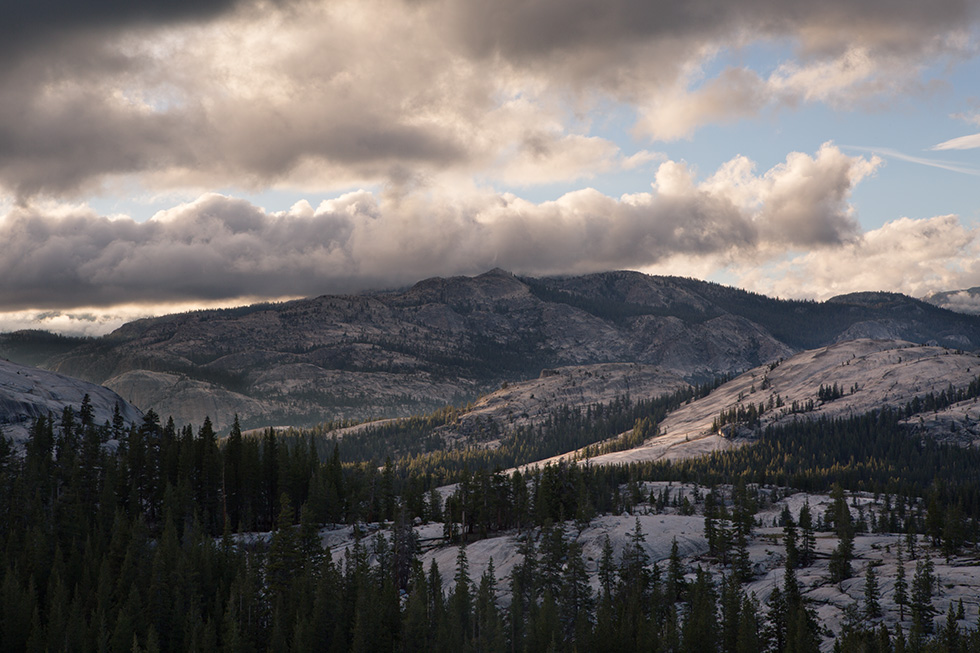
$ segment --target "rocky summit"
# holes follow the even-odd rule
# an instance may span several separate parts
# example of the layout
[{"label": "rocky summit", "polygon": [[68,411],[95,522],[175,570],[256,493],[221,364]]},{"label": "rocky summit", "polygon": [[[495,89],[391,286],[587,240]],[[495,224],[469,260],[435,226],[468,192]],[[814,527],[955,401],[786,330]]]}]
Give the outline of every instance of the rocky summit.
[{"label": "rocky summit", "polygon": [[[450,403],[463,403],[508,383],[537,378],[543,369],[603,363],[636,363],[656,366],[687,381],[704,381],[722,374],[734,374],[805,350],[859,337],[892,338],[964,349],[980,348],[980,318],[955,313],[903,295],[875,293],[843,296],[826,302],[785,301],[693,279],[618,272],[551,278],[520,277],[498,269],[478,276],[428,279],[402,290],[316,298],[222,310],[201,311],[135,321],[100,339],[50,345],[31,363],[109,387],[142,408],[173,416],[178,423],[199,423],[208,415],[219,429],[227,427],[237,413],[245,426],[313,423],[331,419],[405,416]],[[17,352],[27,351],[22,336]]]}]

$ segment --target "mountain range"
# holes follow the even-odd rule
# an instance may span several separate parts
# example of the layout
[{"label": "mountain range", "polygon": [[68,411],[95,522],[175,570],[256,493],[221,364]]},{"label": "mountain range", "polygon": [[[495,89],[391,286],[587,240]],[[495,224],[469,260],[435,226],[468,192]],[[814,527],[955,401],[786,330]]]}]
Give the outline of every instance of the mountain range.
[{"label": "mountain range", "polygon": [[495,269],[479,276],[428,279],[401,290],[315,298],[221,310],[200,311],[134,321],[99,339],[69,339],[31,331],[0,336],[0,356],[106,386],[134,404],[185,423],[200,424],[207,415],[219,429],[228,427],[237,413],[244,426],[307,425],[327,420],[396,417],[469,401],[506,383],[536,378],[544,370],[566,366],[617,363],[652,365],[689,383],[730,375],[810,349],[858,338],[888,338],[969,350],[980,348],[980,317],[956,313],[904,295],[879,292],[848,294],[822,302],[781,300],[695,279],[616,272],[564,277],[530,278]]}]

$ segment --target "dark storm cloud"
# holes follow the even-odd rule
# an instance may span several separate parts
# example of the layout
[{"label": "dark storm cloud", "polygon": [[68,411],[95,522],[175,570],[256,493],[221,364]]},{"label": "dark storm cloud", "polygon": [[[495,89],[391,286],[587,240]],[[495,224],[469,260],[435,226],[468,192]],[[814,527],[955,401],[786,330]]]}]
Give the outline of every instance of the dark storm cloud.
[{"label": "dark storm cloud", "polygon": [[[889,75],[917,79],[921,63],[934,63],[970,47],[949,34],[975,25],[977,3],[965,0],[848,2],[663,0],[444,0],[355,2],[303,0],[264,2],[257,0],[39,1],[13,3],[0,17],[0,191],[24,200],[38,195],[84,195],[120,179],[149,189],[287,186],[322,190],[427,178],[441,173],[525,185],[574,179],[614,166],[619,148],[575,126],[567,107],[596,99],[634,103],[637,136],[666,141],[687,136],[704,124],[751,117],[771,105],[836,100],[838,88],[871,94],[890,85],[873,78],[885,66]],[[787,71],[727,70],[692,90],[687,76],[720,49],[733,49],[767,39],[783,39],[798,52]],[[829,89],[811,101],[810,76],[789,74],[811,63],[839,59],[855,48],[862,49],[870,79],[821,81]]]},{"label": "dark storm cloud", "polygon": [[449,166],[468,157],[467,148],[442,126],[406,124],[389,107],[346,99],[299,102],[284,108],[262,97],[244,105],[234,98],[219,98],[206,106],[192,97],[160,110],[147,110],[117,99],[102,85],[49,80],[59,88],[55,95],[30,75],[23,83],[11,82],[0,96],[0,182],[20,198],[42,193],[73,193],[86,191],[106,176],[165,173],[177,176],[181,185],[236,183],[261,185],[283,177],[309,160],[326,161],[362,179],[404,178],[406,166]]},{"label": "dark storm cloud", "polygon": [[69,98],[39,106],[28,97],[11,94],[0,97],[0,177],[18,196],[29,196],[39,191],[69,193],[84,187],[90,180],[109,174],[128,174],[151,168],[192,163],[195,159],[193,134],[201,128],[201,117],[191,112],[179,111],[155,115],[143,115],[105,102],[99,93],[80,90]]},{"label": "dark storm cloud", "polygon": [[18,50],[37,50],[45,47],[48,40],[60,38],[67,33],[79,31],[109,31],[127,26],[158,24],[208,19],[228,11],[246,0],[14,0],[5,3],[0,13],[0,53],[10,56]]},{"label": "dark storm cloud", "polygon": [[[199,12],[181,4],[169,13],[166,2],[108,17],[105,7],[71,11],[50,26],[39,25],[35,10],[18,9],[27,34],[64,27],[62,31],[22,57],[8,58],[0,69],[0,189],[24,199],[40,194],[75,195],[92,192],[110,177],[138,177],[152,187],[207,187],[234,185],[257,188],[299,175],[298,185],[339,185],[399,179],[468,161],[471,148],[450,125],[419,117],[439,110],[443,102],[460,102],[465,94],[448,83],[439,94],[424,87],[438,72],[417,62],[433,56],[397,41],[387,56],[377,44],[398,40],[343,29],[318,13],[316,20],[282,8],[283,3],[205,2]],[[168,20],[203,19],[225,11],[221,20],[166,32],[152,27]],[[281,21],[282,36],[262,21],[263,16]],[[315,3],[305,3],[303,11],[318,11]]]},{"label": "dark storm cloud", "polygon": [[56,217],[17,208],[0,227],[0,238],[7,244],[0,256],[0,304],[7,310],[198,300],[217,300],[241,296],[276,297],[399,285],[436,274],[475,273],[497,266],[530,273],[570,272],[649,264],[677,252],[697,254],[753,245],[758,235],[751,222],[727,201],[710,198],[673,198],[660,202],[626,205],[592,191],[582,191],[554,205],[499,206],[499,198],[484,198],[452,212],[434,202],[406,200],[391,206],[366,193],[348,195],[317,211],[298,211],[288,216],[267,214],[246,202],[212,195],[145,223],[83,215]]},{"label": "dark storm cloud", "polygon": [[615,57],[626,46],[660,40],[676,44],[703,40],[743,30],[755,35],[802,35],[805,43],[814,47],[849,44],[857,40],[876,47],[906,48],[935,37],[936,32],[962,27],[977,19],[977,4],[966,0],[939,0],[932,2],[877,0],[856,3],[849,0],[828,0],[820,3],[809,0],[740,0],[732,2],[709,0],[534,0],[501,0],[489,3],[450,0],[450,20],[472,51],[484,54],[495,53],[518,60],[535,60],[563,51],[592,52],[601,57]]}]

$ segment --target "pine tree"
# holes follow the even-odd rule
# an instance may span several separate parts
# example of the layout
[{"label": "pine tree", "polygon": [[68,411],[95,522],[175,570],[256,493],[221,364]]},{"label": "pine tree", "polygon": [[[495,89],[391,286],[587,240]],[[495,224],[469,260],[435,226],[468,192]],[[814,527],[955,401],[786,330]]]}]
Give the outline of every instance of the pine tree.
[{"label": "pine tree", "polygon": [[801,538],[799,556],[799,563],[801,567],[807,567],[813,562],[815,549],[815,537],[810,506],[808,499],[800,509],[799,518],[799,525]]},{"label": "pine tree", "polygon": [[965,535],[965,528],[963,512],[959,505],[952,505],[947,507],[943,516],[942,543],[942,550],[947,562],[956,554],[963,543]]},{"label": "pine tree", "polygon": [[942,630],[939,635],[939,639],[943,646],[945,651],[955,652],[960,649],[960,636],[953,604],[951,603],[948,608],[945,622]]},{"label": "pine tree", "polygon": [[758,615],[758,606],[753,597],[744,597],[739,613],[738,635],[735,653],[756,653],[761,650],[760,626]]},{"label": "pine tree", "polygon": [[681,651],[681,629],[676,605],[671,604],[666,607],[666,612],[663,623],[658,651],[665,653],[676,653]]},{"label": "pine tree", "polygon": [[774,587],[766,603],[767,607],[766,624],[764,632],[768,649],[775,651],[785,651],[787,642],[787,626],[788,608],[784,594],[779,587]]},{"label": "pine tree", "polygon": [[430,629],[429,640],[432,644],[431,648],[435,648],[440,638],[445,638],[445,633],[448,629],[446,623],[448,619],[446,612],[442,581],[438,566],[433,558],[430,565],[428,580],[430,606],[428,611],[430,623]]},{"label": "pine tree", "polygon": [[904,617],[905,609],[909,601],[905,567],[902,552],[902,547],[900,541],[897,547],[896,572],[896,579],[894,585],[894,601],[899,608],[899,621],[903,621]]},{"label": "pine tree", "polygon": [[588,574],[582,554],[582,545],[574,541],[569,544],[567,556],[568,561],[563,573],[560,588],[559,611],[563,634],[565,641],[577,646],[583,650],[588,644],[591,631],[591,616],[595,603],[590,584]]},{"label": "pine tree", "polygon": [[3,576],[3,582],[0,586],[0,644],[4,650],[13,651],[25,650],[31,629],[31,619],[34,608],[35,594],[29,590],[25,591],[20,585],[19,578],[19,571],[14,568],[7,567]]},{"label": "pine tree", "polygon": [[944,518],[943,506],[941,505],[937,489],[933,488],[930,492],[927,502],[927,507],[924,525],[926,534],[931,537],[933,546],[937,547],[941,544]]},{"label": "pine tree", "polygon": [[509,619],[511,632],[510,637],[512,649],[519,650],[524,648],[525,641],[528,635],[527,628],[529,617],[537,601],[537,585],[536,578],[537,560],[533,537],[530,533],[525,533],[522,540],[518,551],[522,556],[522,561],[513,567],[510,584],[511,594],[511,601]]},{"label": "pine tree", "polygon": [[140,629],[141,600],[135,585],[130,588],[127,600],[123,604],[120,610],[112,636],[111,644],[114,651],[123,651],[130,650],[132,641]]},{"label": "pine tree", "polygon": [[539,561],[539,581],[541,585],[541,591],[551,591],[553,597],[559,597],[561,590],[562,571],[566,557],[567,546],[564,539],[564,524],[552,525],[551,521],[547,520],[540,533]]},{"label": "pine tree", "polygon": [[416,561],[412,569],[411,576],[410,591],[403,610],[402,637],[403,651],[417,651],[431,649],[431,643],[429,638],[430,620],[429,616],[430,602],[428,584],[421,563]]},{"label": "pine tree", "polygon": [[933,591],[935,580],[933,571],[934,567],[932,561],[928,557],[923,561],[916,562],[916,570],[912,581],[910,610],[913,622],[912,629],[912,635],[916,638],[933,633],[934,628],[933,621],[936,611],[932,603]]},{"label": "pine tree", "polygon": [[733,568],[734,572],[742,583],[751,580],[752,572],[751,562],[748,551],[748,532],[739,520],[734,523],[734,545]]},{"label": "pine tree", "polygon": [[715,489],[711,488],[705,498],[703,509],[704,519],[704,533],[708,546],[708,554],[716,558],[720,553],[718,544],[718,528],[717,524],[718,514]]},{"label": "pine tree", "polygon": [[540,605],[532,611],[528,629],[529,635],[528,649],[534,651],[558,650],[560,645],[561,631],[557,605],[554,597],[549,590],[544,590]]},{"label": "pine tree", "polygon": [[503,651],[505,644],[503,623],[496,603],[496,579],[492,556],[478,586],[474,607],[474,650],[478,653],[497,651]]},{"label": "pine tree", "polygon": [[795,568],[799,566],[800,555],[798,547],[798,540],[796,526],[791,515],[787,514],[783,528],[783,538],[785,549],[785,566],[788,568]]},{"label": "pine tree", "polygon": [[906,639],[900,623],[895,624],[895,632],[892,638],[894,653],[905,653],[906,649]]},{"label": "pine tree", "polygon": [[111,438],[117,441],[122,441],[125,428],[125,421],[121,413],[118,402],[114,404],[113,414],[111,424]]},{"label": "pine tree", "polygon": [[266,566],[267,581],[272,597],[272,602],[274,605],[277,598],[285,598],[288,594],[293,578],[302,569],[301,554],[298,535],[292,524],[294,510],[287,494],[283,492],[280,496],[280,507],[277,522],[279,526],[273,535],[270,543]]},{"label": "pine tree", "polygon": [[457,646],[462,646],[471,639],[472,632],[471,621],[472,605],[472,582],[469,576],[469,571],[465,545],[460,544],[458,548],[456,568],[454,579],[454,587],[449,599],[449,616],[453,627],[454,635],[453,639]]},{"label": "pine tree", "polygon": [[831,554],[830,567],[830,573],[831,581],[837,583],[851,577],[852,573],[851,561],[853,557],[853,548],[854,528],[852,518],[841,486],[835,483],[831,492],[833,503],[828,512],[828,518],[831,522],[839,539],[838,545]]},{"label": "pine tree", "polygon": [[602,596],[607,598],[611,596],[613,591],[615,575],[615,566],[613,549],[608,534],[604,538],[602,551],[598,566],[598,575]]},{"label": "pine tree", "polygon": [[210,419],[206,417],[198,432],[194,450],[194,496],[205,530],[213,534],[220,533],[223,525],[220,497],[222,471],[215,433]]},{"label": "pine tree", "polygon": [[689,653],[708,653],[718,650],[719,636],[717,625],[716,598],[712,582],[710,576],[699,567],[696,571],[696,579],[689,589],[689,599],[687,605],[687,610],[682,629],[682,651]]},{"label": "pine tree", "polygon": [[242,489],[243,445],[243,436],[237,413],[236,412],[231,430],[227,438],[223,453],[222,486],[224,520],[228,522],[231,528],[238,529],[242,524]]},{"label": "pine tree", "polygon": [[271,528],[275,519],[277,504],[280,496],[279,485],[279,463],[278,444],[274,430],[270,428],[265,431],[262,441],[261,464],[261,484],[263,500],[259,507],[259,517],[260,527]]},{"label": "pine tree", "polygon": [[875,565],[869,562],[866,567],[864,590],[864,615],[867,620],[871,620],[880,617],[882,613],[881,609],[877,576],[875,570]]},{"label": "pine tree", "polygon": [[740,584],[734,574],[728,574],[723,580],[721,586],[721,650],[725,653],[736,653],[738,646],[739,629],[744,593]]},{"label": "pine tree", "polygon": [[618,573],[617,607],[621,626],[620,630],[626,648],[636,649],[650,636],[647,632],[651,592],[651,575],[649,570],[650,562],[645,543],[645,538],[638,518],[636,518],[634,530],[628,536],[629,540],[622,552]]}]

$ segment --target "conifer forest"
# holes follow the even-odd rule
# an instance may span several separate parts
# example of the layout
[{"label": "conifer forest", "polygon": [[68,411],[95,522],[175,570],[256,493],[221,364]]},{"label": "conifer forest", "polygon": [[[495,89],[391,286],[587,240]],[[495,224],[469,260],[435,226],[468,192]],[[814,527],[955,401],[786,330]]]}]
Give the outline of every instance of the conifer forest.
[{"label": "conifer forest", "polygon": [[[587,458],[504,472],[501,467],[539,458],[552,429],[580,433],[581,443],[619,429],[626,418],[648,432],[667,407],[690,398],[682,395],[645,403],[623,399],[582,412],[561,408],[536,434],[533,452],[512,437],[505,459],[484,449],[404,451],[398,458],[369,456],[371,432],[351,442],[331,437],[331,425],[308,431],[243,433],[237,424],[220,440],[209,422],[180,428],[149,411],[139,424],[95,423],[88,403],[33,423],[22,454],[6,439],[0,441],[0,647],[7,651],[81,651],[624,651],[980,651],[975,600],[943,600],[937,563],[975,560],[980,532],[980,452],[914,438],[901,426],[902,411],[883,410],[847,419],[817,420],[764,430],[754,445],[674,463],[591,466]],[[694,521],[706,547],[693,560],[681,558],[675,538],[666,558],[652,561],[641,517],[676,515]],[[801,577],[819,568],[828,583],[862,588],[836,631],[820,621],[818,604],[801,590]],[[492,555],[475,574],[469,558],[481,543],[506,533],[520,553],[506,574],[496,572]],[[632,524],[616,548],[605,535],[593,556],[581,536],[591,525],[614,517]],[[856,555],[855,542],[872,536],[885,545],[889,564]],[[763,599],[752,588],[753,580],[778,566],[778,580]],[[769,542],[769,569],[752,560],[749,542]],[[406,423],[410,430],[447,419],[446,412]],[[455,562],[440,569],[430,552],[451,550]],[[350,534],[343,548],[324,546],[330,533]],[[775,518],[762,518],[767,509],[797,495],[806,502],[786,502]]]}]

